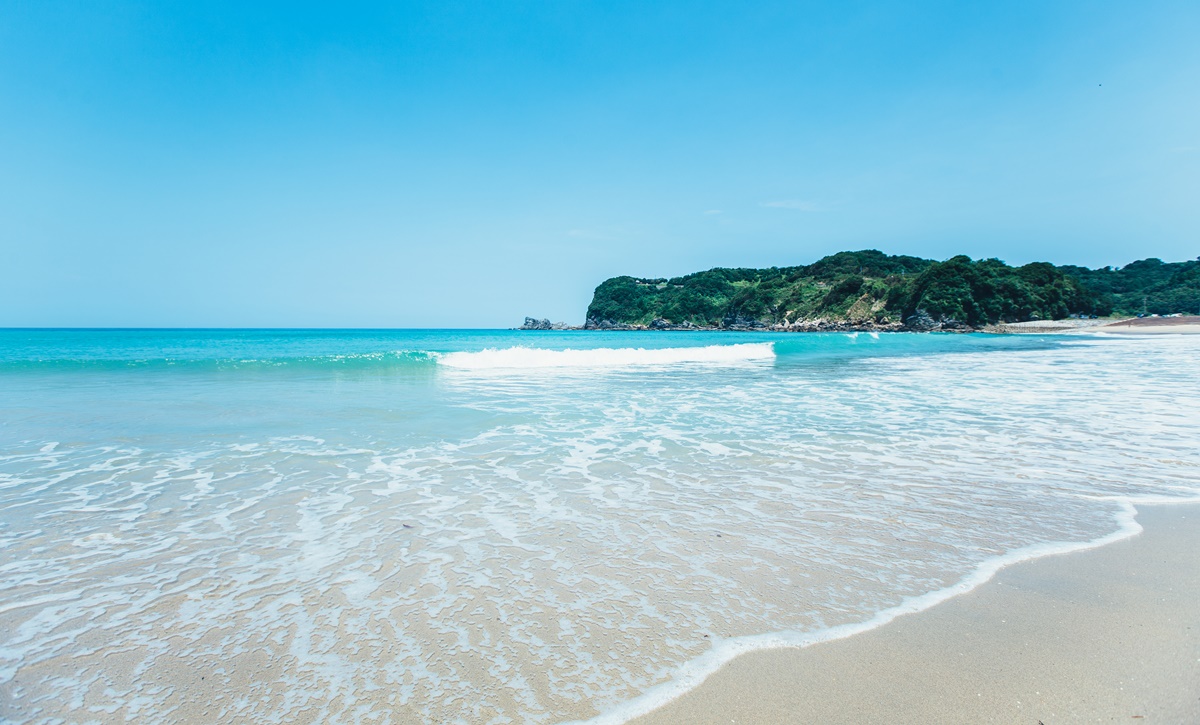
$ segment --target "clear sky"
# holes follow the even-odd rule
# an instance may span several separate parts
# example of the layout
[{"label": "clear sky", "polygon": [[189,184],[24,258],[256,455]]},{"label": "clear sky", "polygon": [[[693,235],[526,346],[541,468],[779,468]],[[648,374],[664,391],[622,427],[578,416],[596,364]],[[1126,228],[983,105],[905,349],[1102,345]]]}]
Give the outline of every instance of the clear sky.
[{"label": "clear sky", "polygon": [[1178,261],[1200,255],[1200,1],[1172,2],[809,3],[599,2],[274,3],[270,2],[0,2],[0,326],[512,326],[528,314],[580,323],[595,284],[612,275],[670,276],[713,267],[805,264],[835,250],[867,248],[941,258],[955,255],[1102,266],[1152,256]]}]

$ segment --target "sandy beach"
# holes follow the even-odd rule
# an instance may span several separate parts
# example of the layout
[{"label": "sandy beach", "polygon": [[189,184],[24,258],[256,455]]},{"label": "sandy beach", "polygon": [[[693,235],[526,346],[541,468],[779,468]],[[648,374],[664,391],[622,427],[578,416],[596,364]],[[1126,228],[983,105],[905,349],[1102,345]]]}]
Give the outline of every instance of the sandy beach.
[{"label": "sandy beach", "polygon": [[1086,331],[1107,334],[1200,334],[1200,316],[1185,316],[1176,318],[1164,317],[1132,318],[1089,329]]},{"label": "sandy beach", "polygon": [[1113,319],[1072,319],[1032,321],[1016,323],[1003,323],[985,327],[984,332],[1006,334],[1044,334],[1067,333],[1140,335],[1181,334],[1200,334],[1200,316],[1189,315],[1180,317],[1156,317]]},{"label": "sandy beach", "polygon": [[1142,534],[1101,548],[1016,564],[970,593],[863,634],[802,649],[771,650],[744,655],[725,666],[697,688],[635,722],[641,725],[676,723],[957,723],[1200,722],[1200,555],[1200,506],[1194,505],[1138,507]]}]

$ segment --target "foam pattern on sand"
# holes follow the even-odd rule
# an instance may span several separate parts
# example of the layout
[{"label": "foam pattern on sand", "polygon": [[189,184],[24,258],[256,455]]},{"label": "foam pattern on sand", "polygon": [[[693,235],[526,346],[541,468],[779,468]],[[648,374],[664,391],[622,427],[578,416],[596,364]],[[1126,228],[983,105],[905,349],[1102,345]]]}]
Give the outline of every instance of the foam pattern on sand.
[{"label": "foam pattern on sand", "polygon": [[[559,365],[552,375],[473,375],[470,371],[512,364],[515,353],[481,351],[444,375],[414,381],[338,379],[283,388],[291,396],[319,386],[332,412],[247,427],[243,400],[277,383],[274,377],[228,393],[221,409],[185,408],[198,419],[240,412],[236,436],[220,419],[177,433],[7,440],[0,458],[0,717],[13,721],[237,719],[271,722],[541,722],[601,716],[616,722],[677,691],[738,650],[854,632],[969,583],[1010,559],[1129,533],[1128,498],[1175,500],[1200,494],[1194,411],[1200,410],[1199,342],[1180,340],[1077,340],[1048,348],[806,361],[751,345],[720,352],[737,365],[652,364],[615,348],[592,355],[627,358],[597,378],[593,365]],[[210,399],[212,379],[191,380],[167,394],[152,386],[124,392],[155,403]],[[713,354],[704,346],[668,352],[678,364]],[[890,344],[865,336],[838,338],[848,345]],[[109,392],[73,389],[73,399]]]}]

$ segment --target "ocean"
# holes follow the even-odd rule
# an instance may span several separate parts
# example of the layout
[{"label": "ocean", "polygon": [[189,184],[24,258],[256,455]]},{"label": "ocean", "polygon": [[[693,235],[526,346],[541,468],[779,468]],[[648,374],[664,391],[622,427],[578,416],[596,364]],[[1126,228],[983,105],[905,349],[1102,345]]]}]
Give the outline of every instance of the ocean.
[{"label": "ocean", "polygon": [[971,587],[1007,561],[1100,543],[1135,532],[1132,504],[1200,498],[1200,336],[1115,339],[1089,335],[819,334],[332,330],[0,330],[0,719],[13,722],[164,721],[553,723],[570,720],[622,721],[687,688],[737,652],[851,634]]}]

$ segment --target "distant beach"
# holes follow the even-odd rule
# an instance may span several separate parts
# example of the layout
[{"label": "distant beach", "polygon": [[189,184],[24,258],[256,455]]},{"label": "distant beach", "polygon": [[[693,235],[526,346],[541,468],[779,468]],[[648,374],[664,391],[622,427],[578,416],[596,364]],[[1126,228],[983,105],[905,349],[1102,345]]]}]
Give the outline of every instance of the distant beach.
[{"label": "distant beach", "polygon": [[1095,332],[1107,334],[1138,335],[1147,334],[1151,335],[1164,334],[1200,334],[1200,316],[1181,316],[1179,317],[1154,317],[1132,318],[1115,322],[1094,328]]},{"label": "distant beach", "polygon": [[1092,333],[1099,334],[1140,335],[1178,334],[1190,335],[1200,333],[1200,316],[1182,316],[1171,316],[1135,317],[1116,319],[1078,319],[1074,318],[999,324],[985,328],[986,332],[1014,334]]}]

